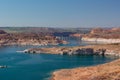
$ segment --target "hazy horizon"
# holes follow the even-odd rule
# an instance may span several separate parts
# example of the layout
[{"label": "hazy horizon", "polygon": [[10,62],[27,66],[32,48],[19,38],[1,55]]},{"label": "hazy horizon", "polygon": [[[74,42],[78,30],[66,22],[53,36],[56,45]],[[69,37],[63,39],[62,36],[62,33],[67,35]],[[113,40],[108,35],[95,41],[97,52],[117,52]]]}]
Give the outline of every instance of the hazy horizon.
[{"label": "hazy horizon", "polygon": [[110,27],[109,26],[107,27],[95,26],[97,27],[46,27],[34,26],[0,26],[0,28],[54,28],[58,29],[56,28],[60,29],[58,28],[63,29],[73,29],[71,28],[76,29],[78,28],[81,29],[79,28],[84,29],[85,28],[85,29],[89,28],[93,29],[91,28],[120,28],[120,26],[116,26]]},{"label": "hazy horizon", "polygon": [[0,17],[0,27],[39,27],[44,27],[63,28],[84,28],[103,27],[120,27],[120,12],[119,7],[120,9],[120,0],[0,0],[0,12],[1,10]]}]

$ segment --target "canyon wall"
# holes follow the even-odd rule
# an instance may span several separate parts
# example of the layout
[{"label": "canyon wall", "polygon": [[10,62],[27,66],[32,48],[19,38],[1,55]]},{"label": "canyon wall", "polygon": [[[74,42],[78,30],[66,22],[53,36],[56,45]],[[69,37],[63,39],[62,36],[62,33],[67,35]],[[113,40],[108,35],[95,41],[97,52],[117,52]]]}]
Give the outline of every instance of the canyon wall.
[{"label": "canyon wall", "polygon": [[84,34],[82,38],[83,41],[89,41],[96,42],[109,43],[120,43],[120,28],[116,28],[106,29],[98,28],[96,28],[92,30],[91,31],[89,34]]}]

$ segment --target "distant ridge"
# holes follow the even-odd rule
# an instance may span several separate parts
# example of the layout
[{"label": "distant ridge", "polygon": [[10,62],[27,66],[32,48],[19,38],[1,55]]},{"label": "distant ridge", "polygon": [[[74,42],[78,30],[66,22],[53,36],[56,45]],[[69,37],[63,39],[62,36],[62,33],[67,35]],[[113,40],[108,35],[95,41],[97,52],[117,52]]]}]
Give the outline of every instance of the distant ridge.
[{"label": "distant ridge", "polygon": [[43,27],[0,27],[0,30],[3,30],[10,33],[12,32],[12,33],[16,32],[14,33],[18,32],[16,33],[23,32],[39,32],[48,33],[61,32],[69,32],[82,33],[86,33],[90,32],[91,28],[57,28]]}]

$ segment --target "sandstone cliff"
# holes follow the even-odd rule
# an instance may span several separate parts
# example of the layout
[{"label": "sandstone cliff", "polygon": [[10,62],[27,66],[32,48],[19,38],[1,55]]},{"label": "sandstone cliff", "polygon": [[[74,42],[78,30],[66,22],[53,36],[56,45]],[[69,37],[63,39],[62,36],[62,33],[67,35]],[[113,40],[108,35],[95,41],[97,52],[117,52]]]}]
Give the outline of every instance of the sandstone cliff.
[{"label": "sandstone cliff", "polygon": [[87,41],[101,42],[110,43],[120,43],[120,28],[104,29],[100,28],[96,28],[92,30],[90,30],[92,31],[88,34],[83,35],[82,40]]}]

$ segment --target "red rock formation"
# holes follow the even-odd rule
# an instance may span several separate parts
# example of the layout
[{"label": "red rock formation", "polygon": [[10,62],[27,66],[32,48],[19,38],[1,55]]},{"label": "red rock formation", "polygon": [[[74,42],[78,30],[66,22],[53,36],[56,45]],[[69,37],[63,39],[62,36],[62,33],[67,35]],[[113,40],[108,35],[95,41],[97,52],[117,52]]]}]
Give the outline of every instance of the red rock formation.
[{"label": "red rock formation", "polygon": [[91,31],[89,34],[84,35],[84,37],[93,38],[99,38],[112,39],[120,39],[120,28],[116,28],[108,29],[96,28],[92,30]]}]

